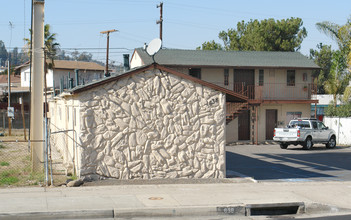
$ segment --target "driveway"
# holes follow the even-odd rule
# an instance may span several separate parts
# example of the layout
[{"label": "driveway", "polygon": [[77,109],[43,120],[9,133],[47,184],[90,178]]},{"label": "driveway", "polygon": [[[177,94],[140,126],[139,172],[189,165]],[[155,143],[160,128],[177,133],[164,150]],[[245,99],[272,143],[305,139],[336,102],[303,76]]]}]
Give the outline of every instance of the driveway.
[{"label": "driveway", "polygon": [[260,182],[265,181],[299,182],[308,181],[351,181],[351,147],[337,147],[334,149],[326,149],[324,145],[316,145],[310,150],[302,150],[301,146],[296,146],[290,145],[287,150],[280,149],[279,145],[237,145],[225,147],[227,151],[226,155],[227,177],[233,177],[237,176],[246,177],[251,177]]}]

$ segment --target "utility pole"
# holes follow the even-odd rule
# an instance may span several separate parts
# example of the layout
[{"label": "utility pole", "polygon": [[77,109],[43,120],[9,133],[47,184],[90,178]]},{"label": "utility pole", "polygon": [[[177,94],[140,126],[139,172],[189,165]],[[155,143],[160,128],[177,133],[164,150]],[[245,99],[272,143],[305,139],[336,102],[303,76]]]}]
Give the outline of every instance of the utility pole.
[{"label": "utility pole", "polygon": [[8,58],[7,62],[8,72],[8,135],[11,136],[12,122],[12,118],[9,113],[11,108],[11,81],[10,76],[11,78],[10,69],[10,61]]},{"label": "utility pole", "polygon": [[42,171],[43,167],[44,159],[44,150],[43,146],[44,134],[44,123],[43,118],[44,108],[43,104],[44,80],[44,43],[44,12],[45,0],[32,0],[32,7],[33,9],[32,14],[33,18],[32,27],[32,49],[31,53],[32,58],[31,71],[31,79],[30,86],[31,90],[30,119],[30,139],[32,162],[32,171],[37,172]]},{"label": "utility pole", "polygon": [[162,30],[163,22],[163,2],[159,2],[161,3],[158,5],[157,4],[157,8],[160,8],[160,18],[157,22],[156,20],[156,24],[160,24],[160,38],[162,42],[162,34],[163,28]]},{"label": "utility pole", "polygon": [[110,33],[118,31],[119,30],[111,29],[113,30],[102,31],[99,33],[103,34],[107,34],[107,44],[106,59],[105,73],[105,77],[109,77],[110,75],[108,71],[108,67],[109,51],[109,35]]}]

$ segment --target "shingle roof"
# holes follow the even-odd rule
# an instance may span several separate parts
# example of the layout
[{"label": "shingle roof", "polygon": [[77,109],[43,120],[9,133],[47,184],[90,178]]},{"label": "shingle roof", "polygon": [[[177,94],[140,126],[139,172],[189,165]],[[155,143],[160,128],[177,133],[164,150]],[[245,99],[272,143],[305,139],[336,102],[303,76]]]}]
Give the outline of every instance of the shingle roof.
[{"label": "shingle roof", "polygon": [[[102,71],[106,68],[105,67],[93,62],[74,61],[64,60],[54,60],[55,69],[71,69],[90,70],[98,70]],[[49,60],[48,62],[50,62]]]},{"label": "shingle roof", "polygon": [[[225,51],[203,50],[191,50],[169,49],[161,49],[154,57],[156,63],[163,65],[170,66],[174,65],[177,66],[216,66],[239,67],[249,67],[292,68],[297,68],[320,69],[314,62],[298,52],[284,52],[262,51]],[[153,63],[152,59],[142,48],[138,48],[134,51],[139,54],[145,65]]]},{"label": "shingle roof", "polygon": [[[54,60],[55,68],[56,69],[72,69],[89,70],[93,70],[104,71],[105,69],[105,67],[98,64],[94,62],[75,61],[68,60]],[[29,62],[27,62],[22,65],[16,67],[15,69],[18,69],[29,65]],[[51,63],[51,60],[47,60],[47,63]]]},{"label": "shingle roof", "polygon": [[[19,75],[10,75],[11,84],[12,83],[20,83],[21,81],[21,79]],[[7,83],[8,83],[8,75],[0,75],[0,84]]]}]

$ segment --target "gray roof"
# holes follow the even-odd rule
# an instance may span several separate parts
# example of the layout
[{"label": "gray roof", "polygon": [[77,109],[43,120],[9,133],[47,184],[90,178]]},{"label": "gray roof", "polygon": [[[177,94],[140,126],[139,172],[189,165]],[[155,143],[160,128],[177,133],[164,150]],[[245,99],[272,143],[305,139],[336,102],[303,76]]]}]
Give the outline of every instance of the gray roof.
[{"label": "gray roof", "polygon": [[[191,50],[169,49],[161,49],[154,57],[156,63],[168,66],[211,66],[216,67],[220,66],[233,67],[246,67],[293,68],[319,69],[319,66],[317,65],[310,59],[298,52],[285,52],[263,51],[225,51],[203,50]],[[145,65],[153,63],[152,58],[141,48],[137,48],[136,51],[139,54]]]}]

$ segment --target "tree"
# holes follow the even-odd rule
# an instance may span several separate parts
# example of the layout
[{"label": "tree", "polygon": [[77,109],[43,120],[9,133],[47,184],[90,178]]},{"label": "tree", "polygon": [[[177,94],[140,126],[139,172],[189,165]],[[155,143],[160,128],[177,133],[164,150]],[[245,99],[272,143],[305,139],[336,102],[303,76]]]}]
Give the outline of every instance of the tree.
[{"label": "tree", "polygon": [[341,51],[337,51],[333,53],[332,62],[332,63],[329,76],[327,80],[326,82],[325,80],[324,87],[326,92],[333,95],[333,100],[334,108],[336,108],[337,99],[337,95],[339,94],[343,94],[343,93],[349,82],[350,77],[349,74],[345,74],[344,72],[346,68],[343,55]]},{"label": "tree", "polygon": [[348,19],[345,25],[340,26],[340,25],[330,22],[326,21],[317,23],[316,26],[319,30],[329,36],[338,43],[339,48],[341,51],[345,50],[349,51],[350,49],[349,44],[350,46],[351,34],[351,19]]},{"label": "tree", "polygon": [[197,47],[197,50],[223,50],[223,48],[221,44],[217,43],[213,40],[212,41],[206,42],[203,43],[201,47]]},{"label": "tree", "polygon": [[0,66],[4,66],[5,63],[8,57],[8,55],[4,42],[0,40]]},{"label": "tree", "polygon": [[[303,39],[307,36],[307,32],[303,25],[302,19],[298,18],[294,18],[278,20],[277,21],[272,18],[260,21],[256,20],[251,20],[246,23],[243,21],[237,23],[237,29],[228,29],[228,31],[222,31],[219,33],[219,37],[223,42],[225,50],[233,50],[256,51],[296,51],[300,49]],[[203,48],[219,48],[213,40],[212,42],[206,42],[203,44]],[[216,46],[214,47],[204,47],[204,44],[208,46]]]},{"label": "tree", "polygon": [[[326,83],[329,87],[331,94],[337,93],[339,94],[344,93],[344,101],[348,100],[351,94],[351,88],[345,86],[349,83],[350,75],[349,71],[347,70],[347,66],[351,64],[350,60],[351,56],[351,19],[347,19],[347,23],[341,26],[337,24],[330,22],[326,21],[315,24],[319,30],[329,36],[338,43],[339,50],[335,54],[333,62],[333,66],[337,67],[332,69],[334,72],[331,72],[331,76],[330,79],[337,77],[339,77],[341,81],[340,84],[340,88],[345,89],[341,92],[336,90],[332,85],[338,81],[334,80],[328,80]],[[335,74],[335,71],[340,73]],[[336,103],[333,104],[336,105]]]},{"label": "tree", "polygon": [[315,79],[315,83],[317,83],[317,93],[320,94],[325,94],[324,83],[327,79],[328,79],[332,63],[333,50],[332,50],[330,45],[324,45],[321,43],[316,46],[318,50],[310,49],[310,59],[314,60],[314,62],[322,69],[320,70],[314,70],[313,72],[313,76]]},{"label": "tree", "polygon": [[[45,24],[44,27],[44,45],[47,52],[47,58],[53,60],[56,56],[57,51],[59,48],[59,43],[56,42],[56,33],[51,33],[50,30],[51,26],[49,24]],[[27,47],[30,48],[31,40],[27,38],[23,39],[27,42]],[[32,33],[31,29],[29,29],[30,33]]]}]

